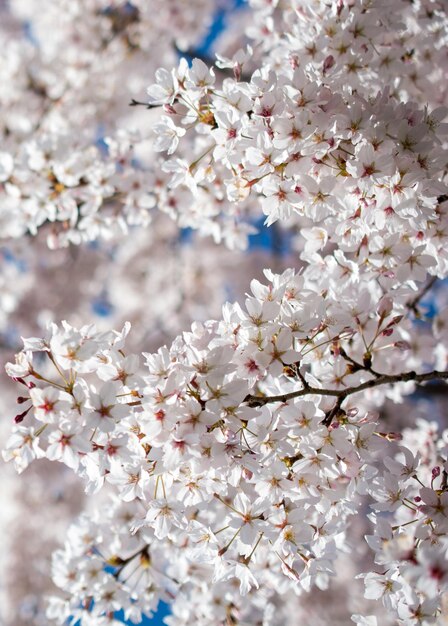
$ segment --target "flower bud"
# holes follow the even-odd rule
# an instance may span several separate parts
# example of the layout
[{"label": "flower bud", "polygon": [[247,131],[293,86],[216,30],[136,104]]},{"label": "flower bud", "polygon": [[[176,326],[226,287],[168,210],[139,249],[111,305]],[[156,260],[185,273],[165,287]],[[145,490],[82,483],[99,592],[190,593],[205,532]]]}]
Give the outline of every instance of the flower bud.
[{"label": "flower bud", "polygon": [[333,56],[332,55],[328,55],[324,61],[323,66],[323,74],[325,75],[328,70],[335,65],[335,60]]},{"label": "flower bud", "polygon": [[383,318],[387,317],[391,312],[393,308],[393,303],[392,299],[388,296],[384,296],[380,301],[378,305],[377,312],[380,317]]},{"label": "flower bud", "polygon": [[409,350],[411,349],[411,345],[406,341],[398,341],[394,343],[394,347],[398,348],[400,350],[404,351]]}]

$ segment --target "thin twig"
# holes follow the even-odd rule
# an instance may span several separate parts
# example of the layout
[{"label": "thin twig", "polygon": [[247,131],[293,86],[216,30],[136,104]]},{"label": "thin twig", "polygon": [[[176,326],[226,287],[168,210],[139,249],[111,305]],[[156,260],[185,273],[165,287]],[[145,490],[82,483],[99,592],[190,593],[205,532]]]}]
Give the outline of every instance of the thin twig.
[{"label": "thin twig", "polygon": [[342,411],[341,409],[341,405],[344,399],[341,395],[337,400],[335,404],[332,409],[331,409],[327,412],[323,421],[322,420],[322,424],[328,427],[330,426],[333,420],[333,418],[337,417],[340,412]]},{"label": "thin twig", "polygon": [[348,362],[353,366],[353,371],[349,373],[354,373],[361,370],[365,370],[373,375],[377,378],[381,376],[381,374],[377,372],[370,366],[359,363],[347,354],[343,348],[339,348],[339,354]]},{"label": "thin twig", "polygon": [[156,103],[152,104],[147,102],[138,101],[133,98],[132,98],[130,104],[129,102],[129,106],[143,106],[148,109],[150,109],[159,108],[163,106],[163,103],[157,104]]},{"label": "thin twig", "polygon": [[424,287],[421,292],[420,292],[411,300],[405,305],[409,310],[413,312],[416,317],[420,317],[420,313],[417,307],[419,303],[422,299],[430,290],[438,279],[438,276],[433,276]]}]

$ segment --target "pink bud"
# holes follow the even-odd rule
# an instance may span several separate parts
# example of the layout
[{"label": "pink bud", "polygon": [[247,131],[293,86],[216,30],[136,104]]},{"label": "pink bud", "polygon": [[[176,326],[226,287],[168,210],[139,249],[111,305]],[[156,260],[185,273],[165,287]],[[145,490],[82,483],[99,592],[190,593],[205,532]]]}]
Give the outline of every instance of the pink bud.
[{"label": "pink bud", "polygon": [[323,66],[323,74],[325,75],[328,70],[334,65],[335,61],[334,57],[332,55],[328,55],[324,61]]},{"label": "pink bud", "polygon": [[387,337],[393,334],[393,328],[386,328],[386,329],[382,331],[381,335]]},{"label": "pink bud", "polygon": [[396,316],[388,323],[387,328],[392,327],[390,326],[397,325],[403,318],[403,316],[401,315],[397,315],[399,316]]},{"label": "pink bud", "polygon": [[168,104],[164,104],[163,107],[163,108],[165,112],[170,114],[175,115],[177,114],[176,110],[172,105]]},{"label": "pink bud", "polygon": [[384,296],[380,301],[378,305],[377,312],[382,318],[384,318],[388,316],[391,312],[393,308],[393,302],[391,298],[387,296]]},{"label": "pink bud", "polygon": [[411,345],[406,341],[398,341],[394,343],[394,347],[398,348],[400,350],[404,351],[409,350],[411,349]]},{"label": "pink bud", "polygon": [[434,479],[440,476],[440,468],[439,466],[435,466],[432,470],[432,478]]},{"label": "pink bud", "polygon": [[14,418],[14,422],[17,424],[21,423],[25,417],[32,407],[31,405],[29,408],[22,413],[15,416]]},{"label": "pink bud", "polygon": [[242,72],[242,68],[241,64],[237,63],[234,64],[233,71],[234,77],[236,81],[240,81]]},{"label": "pink bud", "polygon": [[11,377],[14,382],[17,382],[22,384],[27,385],[27,384],[23,378],[21,377]]},{"label": "pink bud", "polygon": [[394,432],[379,432],[378,434],[385,439],[389,441],[399,441],[402,439],[402,435],[400,433]]},{"label": "pink bud", "polygon": [[291,54],[289,58],[289,62],[292,69],[296,69],[299,65],[299,59],[297,55],[295,54]]}]

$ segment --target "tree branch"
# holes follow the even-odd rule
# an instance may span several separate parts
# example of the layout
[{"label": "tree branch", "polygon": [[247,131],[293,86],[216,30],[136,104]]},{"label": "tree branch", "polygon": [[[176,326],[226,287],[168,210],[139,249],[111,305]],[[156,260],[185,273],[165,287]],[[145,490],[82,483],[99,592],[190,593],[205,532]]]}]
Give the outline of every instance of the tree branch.
[{"label": "tree branch", "polygon": [[263,406],[270,403],[278,402],[285,403],[292,399],[309,395],[319,395],[332,396],[342,400],[338,404],[340,405],[345,398],[361,391],[382,385],[413,381],[419,383],[435,380],[448,380],[448,371],[434,371],[418,374],[414,371],[407,372],[396,375],[391,375],[383,374],[375,378],[350,388],[340,390],[332,389],[325,389],[310,387],[301,389],[297,391],[279,395],[263,397],[250,395],[246,396],[244,401],[251,407]]},{"label": "tree branch", "polygon": [[333,418],[334,418],[341,414],[345,414],[345,413],[341,408],[342,403],[344,399],[341,395],[337,400],[335,404],[332,409],[331,409],[327,412],[323,421],[322,422],[325,426],[329,427],[332,422]]},{"label": "tree branch", "polygon": [[406,303],[406,307],[413,312],[416,317],[420,318],[420,313],[417,307],[422,298],[428,293],[438,279],[438,276],[433,276],[427,283],[422,290],[422,291],[417,294],[413,299]]}]

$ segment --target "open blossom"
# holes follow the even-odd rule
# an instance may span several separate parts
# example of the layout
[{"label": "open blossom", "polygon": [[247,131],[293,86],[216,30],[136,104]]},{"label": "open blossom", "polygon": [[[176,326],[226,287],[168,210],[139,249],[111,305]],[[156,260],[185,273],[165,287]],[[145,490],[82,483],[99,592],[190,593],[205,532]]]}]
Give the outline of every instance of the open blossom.
[{"label": "open blossom", "polygon": [[89,419],[91,426],[105,432],[111,432],[115,427],[116,422],[128,414],[127,408],[119,402],[117,398],[118,386],[112,382],[108,382],[103,385],[98,392],[94,392],[90,394],[90,408],[94,410],[90,413]]},{"label": "open blossom", "polygon": [[159,68],[156,73],[155,76],[157,82],[148,88],[147,90],[150,97],[150,102],[155,102],[157,103],[164,102],[172,104],[176,96],[179,86],[177,78],[174,72],[170,72],[163,68]]},{"label": "open blossom", "polygon": [[186,130],[181,127],[177,127],[170,117],[164,117],[154,128],[157,137],[154,143],[154,148],[159,151],[166,151],[169,155],[174,153],[178,146],[180,138],[186,134]]},{"label": "open blossom", "polygon": [[197,88],[202,89],[213,85],[215,79],[213,70],[208,67],[201,59],[194,59],[191,68],[188,70],[186,80],[186,87]]},{"label": "open blossom", "polygon": [[19,473],[26,469],[30,462],[43,456],[43,452],[39,445],[39,440],[35,433],[35,428],[18,427],[8,441],[5,449],[3,453],[4,460],[8,461],[13,460],[16,469]]},{"label": "open blossom", "polygon": [[68,422],[64,424],[57,430],[52,432],[49,438],[49,444],[46,453],[46,457],[50,460],[58,460],[64,463],[70,468],[76,471],[78,467],[80,459],[79,453],[88,453],[91,447],[88,441],[78,435],[79,427]]},{"label": "open blossom", "polygon": [[48,387],[45,389],[36,388],[30,389],[30,395],[34,408],[34,414],[37,419],[45,423],[55,421],[57,414],[68,412],[71,408],[71,399],[70,395],[53,387]]}]

